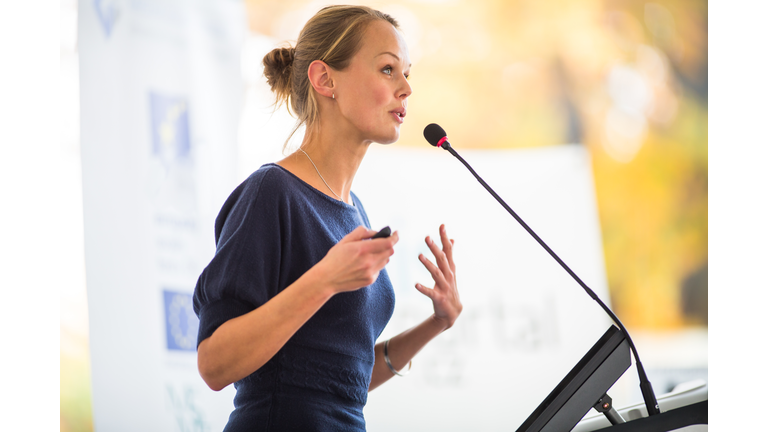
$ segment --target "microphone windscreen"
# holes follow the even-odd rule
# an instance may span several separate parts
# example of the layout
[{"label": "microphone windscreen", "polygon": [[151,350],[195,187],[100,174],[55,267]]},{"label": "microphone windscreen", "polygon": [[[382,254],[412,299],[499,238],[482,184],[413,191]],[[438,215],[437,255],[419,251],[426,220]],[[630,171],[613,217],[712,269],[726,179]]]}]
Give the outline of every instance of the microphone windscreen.
[{"label": "microphone windscreen", "polygon": [[438,142],[442,139],[447,135],[443,128],[436,124],[432,123],[425,127],[423,134],[426,140],[433,146],[437,146]]}]

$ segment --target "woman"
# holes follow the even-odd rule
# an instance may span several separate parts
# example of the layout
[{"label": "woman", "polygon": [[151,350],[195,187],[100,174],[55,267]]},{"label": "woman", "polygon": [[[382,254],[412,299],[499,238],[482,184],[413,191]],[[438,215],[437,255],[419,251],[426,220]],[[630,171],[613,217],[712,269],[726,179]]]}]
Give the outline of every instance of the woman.
[{"label": "woman", "polygon": [[439,245],[427,236],[426,241],[435,258],[435,264],[421,254],[419,258],[436,282],[432,289],[416,283],[416,289],[433,301],[435,313],[420,324],[383,343],[375,343],[394,310],[394,291],[384,268],[399,238],[397,231],[387,238],[375,238],[362,205],[349,188],[370,143],[388,144],[397,141],[411,91],[407,78],[410,66],[407,48],[393,17],[363,6],[333,6],[322,9],[305,25],[294,48],[275,49],[264,58],[265,74],[279,102],[289,102],[301,125],[306,124],[306,134],[299,150],[277,163],[263,165],[231,194],[216,220],[217,253],[201,275],[195,288],[194,307],[199,317],[198,366],[203,380],[216,391],[234,382],[237,392],[226,431],[261,430],[366,430],[362,412],[368,393],[405,368],[417,352],[442,331],[451,327],[462,310],[456,285],[452,241],[441,225]]}]

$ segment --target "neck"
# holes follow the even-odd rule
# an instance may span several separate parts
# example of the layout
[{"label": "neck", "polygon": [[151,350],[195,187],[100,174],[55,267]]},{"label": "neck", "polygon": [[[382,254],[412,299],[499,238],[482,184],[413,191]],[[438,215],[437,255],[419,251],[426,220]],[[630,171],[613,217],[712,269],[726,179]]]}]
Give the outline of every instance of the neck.
[{"label": "neck", "polygon": [[367,151],[370,142],[363,142],[345,138],[343,133],[337,134],[323,133],[323,131],[335,130],[331,126],[321,127],[307,132],[300,147],[306,154],[301,151],[296,152],[278,163],[312,186],[335,199],[341,198],[345,203],[351,203],[350,192],[356,173]]}]

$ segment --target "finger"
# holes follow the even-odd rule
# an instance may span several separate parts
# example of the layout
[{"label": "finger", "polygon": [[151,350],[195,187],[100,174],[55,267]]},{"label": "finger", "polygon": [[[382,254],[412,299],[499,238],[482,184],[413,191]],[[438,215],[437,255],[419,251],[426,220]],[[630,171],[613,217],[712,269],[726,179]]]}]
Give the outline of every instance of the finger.
[{"label": "finger", "polygon": [[369,229],[364,226],[359,226],[341,239],[338,243],[344,243],[361,240],[372,237],[377,231]]},{"label": "finger", "polygon": [[369,249],[368,250],[373,253],[380,253],[388,251],[390,257],[394,252],[394,246],[399,240],[399,235],[396,230],[390,237],[385,238],[381,238],[375,239],[370,241]]},{"label": "finger", "polygon": [[420,254],[419,257],[420,260],[425,267],[430,273],[437,286],[446,283],[442,273],[439,268],[428,259],[422,254]]},{"label": "finger", "polygon": [[399,235],[398,231],[395,231],[388,237],[373,239],[370,241],[379,244],[387,244],[391,246],[394,246],[399,240]]},{"label": "finger", "polygon": [[415,288],[421,293],[432,300],[434,295],[434,290],[430,288],[428,288],[419,283],[415,283]]},{"label": "finger", "polygon": [[396,231],[389,237],[390,238],[384,239],[389,241],[390,247],[392,247],[399,242],[399,235],[398,231]]},{"label": "finger", "polygon": [[444,252],[439,247],[436,242],[428,236],[425,240],[428,246],[432,252],[436,260],[436,264],[443,274],[447,274],[452,273],[452,270]]},{"label": "finger", "polygon": [[453,240],[448,238],[447,231],[443,223],[440,227],[440,232],[441,240],[443,247],[443,251],[445,255],[451,269],[455,274],[455,265],[453,259]]},{"label": "finger", "polygon": [[392,254],[379,254],[374,263],[375,268],[379,271],[385,267],[390,261],[390,258]]}]

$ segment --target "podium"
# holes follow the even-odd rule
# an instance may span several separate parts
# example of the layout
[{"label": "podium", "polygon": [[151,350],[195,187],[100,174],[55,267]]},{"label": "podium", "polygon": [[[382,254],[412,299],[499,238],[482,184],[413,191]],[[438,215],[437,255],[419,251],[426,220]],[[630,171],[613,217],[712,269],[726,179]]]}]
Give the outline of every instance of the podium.
[{"label": "podium", "polygon": [[[708,397],[706,383],[700,382],[658,398],[660,413],[649,417],[644,403],[616,411],[607,392],[631,365],[629,343],[624,333],[612,325],[596,343],[517,430],[517,432],[561,432],[566,431],[581,432],[598,431],[621,432],[636,431],[651,432],[672,431],[694,425],[706,425],[708,421]],[[583,418],[593,407],[600,413],[588,418]],[[698,430],[707,430],[704,426]]]}]

